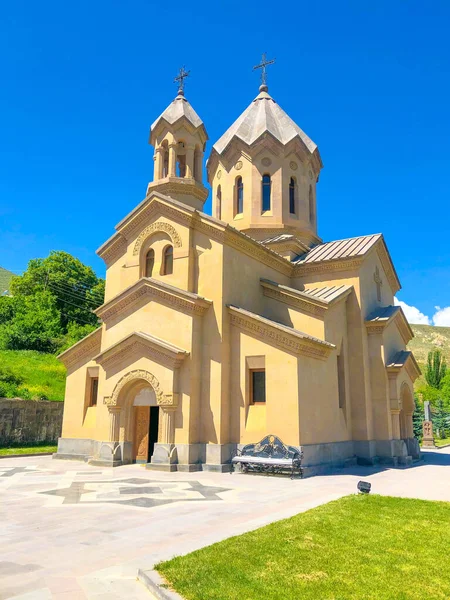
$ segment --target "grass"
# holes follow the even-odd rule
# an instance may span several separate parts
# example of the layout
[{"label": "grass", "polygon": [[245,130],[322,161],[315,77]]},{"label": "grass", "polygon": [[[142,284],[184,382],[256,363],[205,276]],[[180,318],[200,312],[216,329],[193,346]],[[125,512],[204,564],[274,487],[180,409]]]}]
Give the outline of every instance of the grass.
[{"label": "grass", "polygon": [[42,445],[27,446],[0,448],[0,456],[7,456],[32,454],[47,453],[55,453],[57,450],[57,446],[55,445],[42,444]]},{"label": "grass", "polygon": [[448,568],[450,548],[450,503],[355,494],[238,537],[232,538],[184,556],[158,564],[156,568],[175,590],[188,600],[332,600],[448,600],[450,596],[450,578]]},{"label": "grass", "polygon": [[435,437],[435,444],[437,447],[441,447],[446,445],[450,445],[450,438],[436,439]]},{"label": "grass", "polygon": [[5,368],[22,379],[22,383],[18,386],[7,386],[1,385],[6,397],[13,397],[17,396],[27,399],[37,399],[44,398],[54,401],[62,401],[64,398],[66,371],[65,367],[58,361],[54,355],[42,353],[35,351],[24,351],[0,350],[0,369]]}]

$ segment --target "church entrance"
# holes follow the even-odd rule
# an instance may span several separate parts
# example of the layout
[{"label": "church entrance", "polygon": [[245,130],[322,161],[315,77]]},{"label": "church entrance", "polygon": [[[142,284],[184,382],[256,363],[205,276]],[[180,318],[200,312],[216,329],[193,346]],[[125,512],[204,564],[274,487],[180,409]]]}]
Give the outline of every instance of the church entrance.
[{"label": "church entrance", "polygon": [[154,397],[154,391],[150,388],[145,388],[137,394],[133,404],[133,417],[134,421],[133,442],[133,458],[136,463],[146,463],[150,462],[154,449],[155,443],[158,443],[159,417],[159,407],[151,404],[156,404]]}]

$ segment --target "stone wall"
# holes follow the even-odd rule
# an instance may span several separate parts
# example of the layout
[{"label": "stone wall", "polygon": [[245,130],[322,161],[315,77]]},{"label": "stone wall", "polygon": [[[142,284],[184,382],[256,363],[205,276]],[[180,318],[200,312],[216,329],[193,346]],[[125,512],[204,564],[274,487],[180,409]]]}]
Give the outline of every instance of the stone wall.
[{"label": "stone wall", "polygon": [[13,443],[55,442],[61,434],[64,402],[38,401],[0,398],[0,447]]}]

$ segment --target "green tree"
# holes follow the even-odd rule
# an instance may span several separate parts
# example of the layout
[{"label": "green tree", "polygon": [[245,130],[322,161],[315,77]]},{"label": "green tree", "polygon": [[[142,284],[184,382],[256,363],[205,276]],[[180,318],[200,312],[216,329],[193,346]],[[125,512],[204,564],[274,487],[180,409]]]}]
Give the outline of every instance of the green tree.
[{"label": "green tree", "polygon": [[428,353],[427,363],[425,371],[425,377],[427,384],[431,387],[435,389],[440,389],[442,381],[445,376],[447,368],[445,358],[440,350],[436,349]]},{"label": "green tree", "polygon": [[413,425],[414,437],[421,443],[423,435],[423,426],[424,416],[423,407],[420,402],[416,395],[414,399],[415,405],[415,409],[413,415]]},{"label": "green tree", "polygon": [[58,347],[62,333],[60,322],[60,315],[53,295],[47,291],[40,291],[31,296],[14,298],[12,319],[3,323],[0,327],[0,342],[2,347],[13,350],[37,350],[43,352],[54,352]]},{"label": "green tree", "polygon": [[442,439],[447,437],[449,414],[445,408],[442,398],[437,401],[434,413],[432,417],[434,427],[439,437]]},{"label": "green tree", "polygon": [[80,324],[97,325],[98,319],[92,311],[104,302],[104,280],[97,277],[92,268],[83,264],[80,260],[63,251],[52,251],[48,257],[43,259],[34,259],[29,262],[27,270],[20,276],[13,278],[11,284],[11,293],[16,297],[32,296],[45,290],[53,296],[60,315],[60,324],[62,329],[65,334],[70,322],[76,322]]}]

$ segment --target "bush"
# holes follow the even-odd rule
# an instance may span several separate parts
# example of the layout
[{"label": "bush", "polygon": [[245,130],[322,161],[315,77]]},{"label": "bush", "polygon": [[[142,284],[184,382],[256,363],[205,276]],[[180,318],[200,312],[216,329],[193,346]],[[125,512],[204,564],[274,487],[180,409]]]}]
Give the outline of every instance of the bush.
[{"label": "bush", "polygon": [[24,382],[22,377],[14,373],[11,369],[4,367],[0,367],[0,382],[8,384],[20,385],[20,384]]}]

